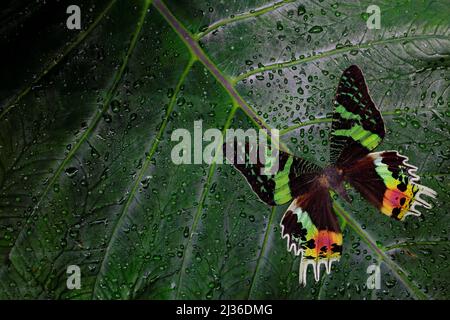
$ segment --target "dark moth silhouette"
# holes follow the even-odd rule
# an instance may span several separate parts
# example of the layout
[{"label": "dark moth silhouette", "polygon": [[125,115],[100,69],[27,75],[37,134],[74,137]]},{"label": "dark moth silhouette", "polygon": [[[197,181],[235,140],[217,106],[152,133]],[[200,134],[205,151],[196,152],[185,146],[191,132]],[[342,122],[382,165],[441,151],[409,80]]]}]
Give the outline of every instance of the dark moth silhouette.
[{"label": "dark moth silhouette", "polygon": [[235,140],[224,145],[228,148],[231,142],[234,150],[243,150],[244,157],[235,151],[228,158],[245,177],[254,191],[262,201],[272,206],[285,204],[292,201],[281,221],[282,237],[287,239],[287,249],[301,256],[299,272],[299,283],[306,284],[307,265],[312,265],[316,282],[320,277],[320,268],[323,263],[328,274],[330,272],[332,262],[338,260],[342,253],[343,240],[337,217],[333,209],[330,192],[334,192],[349,202],[344,186],[344,182],[350,184],[368,201],[386,215],[398,220],[402,220],[409,215],[419,216],[418,207],[422,206],[429,209],[431,205],[419,196],[425,195],[435,198],[436,192],[431,189],[418,184],[419,178],[415,173],[417,168],[407,163],[408,158],[395,151],[372,152],[381,142],[386,132],[382,116],[370,97],[363,75],[359,67],[352,65],[343,72],[335,95],[330,144],[330,165],[322,168],[301,158],[279,150],[275,163],[277,169],[269,175],[260,173],[268,166],[259,161],[248,162],[249,145]]}]

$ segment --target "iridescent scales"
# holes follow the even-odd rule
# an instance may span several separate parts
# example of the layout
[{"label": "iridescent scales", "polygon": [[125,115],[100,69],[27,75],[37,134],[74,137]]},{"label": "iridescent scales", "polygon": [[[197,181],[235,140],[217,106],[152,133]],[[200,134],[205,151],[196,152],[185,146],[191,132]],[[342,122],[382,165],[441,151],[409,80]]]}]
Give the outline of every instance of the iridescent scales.
[{"label": "iridescent scales", "polygon": [[421,205],[429,210],[432,206],[420,197],[423,194],[433,198],[437,195],[435,191],[422,185],[418,184],[419,178],[416,174],[417,168],[407,163],[408,158],[400,155],[396,151],[387,152],[383,152],[373,153],[369,154],[375,165],[375,170],[383,181],[386,187],[380,209],[381,212],[398,220],[402,220],[409,215],[415,215],[417,216],[421,214],[416,207]]},{"label": "iridescent scales", "polygon": [[359,125],[355,125],[350,129],[342,129],[334,131],[334,135],[337,136],[349,137],[358,142],[363,146],[368,149],[373,150],[382,140],[380,136],[364,129],[364,128]]},{"label": "iridescent scales", "polygon": [[[408,215],[420,215],[418,207],[432,208],[430,204],[420,197],[424,195],[434,198],[437,194],[433,190],[418,183],[419,178],[415,173],[417,168],[407,163],[408,158],[393,151],[371,152],[381,143],[386,131],[380,111],[376,107],[369,94],[362,72],[357,66],[353,65],[345,70],[339,82],[335,98],[330,141],[330,166],[322,168],[302,158],[280,151],[277,160],[269,159],[265,166],[261,163],[254,164],[233,162],[237,169],[242,173],[261,200],[270,205],[281,205],[292,201],[281,221],[282,237],[287,240],[287,249],[300,257],[299,274],[299,283],[306,284],[308,266],[312,265],[315,281],[319,280],[322,263],[330,274],[332,262],[341,258],[343,240],[338,221],[329,192],[335,193],[343,199],[350,201],[343,184],[345,182],[352,186],[368,201],[386,215],[401,221]],[[260,175],[261,169],[269,175]]]},{"label": "iridescent scales", "polygon": [[283,169],[276,174],[274,178],[275,184],[275,189],[274,200],[276,204],[282,204],[286,203],[292,199],[291,192],[289,185],[289,176],[293,159],[292,155],[287,160]]},{"label": "iridescent scales", "polygon": [[311,219],[312,214],[301,208],[301,204],[294,200],[284,215],[280,224],[282,231],[282,238],[287,238],[287,247],[288,251],[292,252],[296,255],[300,255],[301,259],[299,267],[299,280],[300,284],[306,285],[307,271],[308,266],[312,264],[315,280],[318,281],[320,277],[321,265],[325,265],[325,269],[328,274],[331,272],[331,265],[333,261],[339,260],[342,249],[342,235],[340,231],[319,230],[316,225]]}]

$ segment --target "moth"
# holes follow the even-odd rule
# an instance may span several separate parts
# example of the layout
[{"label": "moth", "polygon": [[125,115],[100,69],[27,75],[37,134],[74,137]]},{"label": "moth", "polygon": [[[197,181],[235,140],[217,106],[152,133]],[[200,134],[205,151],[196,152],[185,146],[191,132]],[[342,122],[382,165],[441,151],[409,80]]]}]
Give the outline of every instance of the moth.
[{"label": "moth", "polygon": [[408,158],[395,151],[385,151],[373,152],[382,141],[386,133],[383,118],[370,97],[362,72],[358,66],[352,65],[343,72],[335,95],[330,138],[330,164],[324,168],[287,152],[279,151],[277,159],[277,170],[268,175],[261,173],[266,165],[259,161],[249,163],[248,156],[249,146],[245,145],[244,159],[239,160],[236,150],[229,160],[244,176],[253,190],[262,201],[272,206],[291,203],[281,220],[281,236],[287,240],[287,250],[300,257],[299,278],[300,284],[306,285],[308,265],[312,265],[315,281],[320,279],[321,264],[325,266],[326,273],[330,274],[332,262],[340,259],[343,248],[343,238],[332,201],[331,192],[350,202],[344,183],[353,187],[370,203],[386,215],[397,220],[404,220],[407,215],[420,216],[419,207],[431,208],[430,204],[423,199],[424,195],[434,198],[438,195],[434,190],[419,184],[419,178],[416,174],[417,168],[407,162]]}]

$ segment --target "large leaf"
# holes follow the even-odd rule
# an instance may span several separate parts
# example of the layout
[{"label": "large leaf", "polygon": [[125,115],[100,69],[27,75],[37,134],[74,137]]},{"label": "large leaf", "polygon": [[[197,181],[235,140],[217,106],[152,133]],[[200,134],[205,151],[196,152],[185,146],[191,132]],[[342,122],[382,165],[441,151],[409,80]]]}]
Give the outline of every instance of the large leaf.
[{"label": "large leaf", "polygon": [[[67,0],[56,5],[24,0],[11,2],[2,15],[1,43],[5,55],[1,82],[0,147],[0,292],[1,298],[199,298],[358,299],[449,298],[450,272],[449,260],[449,131],[450,5],[444,1],[363,1],[341,4],[336,1],[179,1],[85,1],[82,6],[82,31],[65,29]],[[353,192],[353,204],[334,202],[344,231],[344,255],[332,272],[315,284],[310,273],[307,287],[298,286],[298,258],[288,253],[278,225],[286,206],[271,208],[260,202],[242,177],[230,165],[174,165],[171,159],[171,132],[180,127],[193,132],[194,121],[203,120],[203,128],[280,128],[283,143],[294,153],[322,165],[327,162],[331,104],[339,76],[352,63],[363,68],[373,99],[384,115],[388,135],[379,150],[395,149],[409,157],[426,185],[439,192],[434,208],[400,223],[386,218]],[[78,291],[66,288],[67,265],[81,266],[83,286]],[[373,3],[381,8],[381,30],[366,28],[366,8]],[[372,264],[381,265],[381,290],[367,289],[367,268]]]}]

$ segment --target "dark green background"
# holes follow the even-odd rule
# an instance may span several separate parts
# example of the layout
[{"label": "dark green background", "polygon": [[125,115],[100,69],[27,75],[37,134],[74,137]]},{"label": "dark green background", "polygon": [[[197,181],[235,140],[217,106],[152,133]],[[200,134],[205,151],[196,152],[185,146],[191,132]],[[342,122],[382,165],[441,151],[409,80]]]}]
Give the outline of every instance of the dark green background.
[{"label": "dark green background", "polygon": [[[22,0],[2,2],[0,40],[3,58],[0,85],[0,298],[127,299],[183,298],[210,299],[272,298],[283,299],[449,299],[449,171],[450,3],[443,1],[299,1],[295,2],[174,0],[154,3],[136,0],[35,2]],[[257,128],[256,122],[282,130],[282,141],[293,153],[323,165],[327,162],[332,101],[340,73],[352,63],[361,66],[374,101],[383,113],[387,129],[386,139],[377,150],[398,150],[417,166],[423,183],[439,192],[433,210],[425,210],[420,218],[408,217],[404,223],[387,219],[352,190],[353,204],[337,202],[344,235],[344,251],[341,261],[333,266],[332,274],[315,283],[310,272],[306,288],[298,285],[298,258],[287,252],[285,240],[281,239],[279,223],[286,206],[270,208],[258,200],[245,181],[230,165],[174,165],[170,158],[172,131],[180,127],[192,131],[194,120],[203,120],[203,128]],[[82,12],[82,30],[66,30],[67,5],[79,4]],[[76,264],[82,269],[81,290],[66,289],[66,266]],[[381,265],[381,290],[368,290],[366,268],[373,263]],[[366,7],[376,3],[381,9],[381,30],[368,30]],[[177,30],[166,19],[173,13],[181,25]],[[189,32],[188,43],[179,34]]]}]

